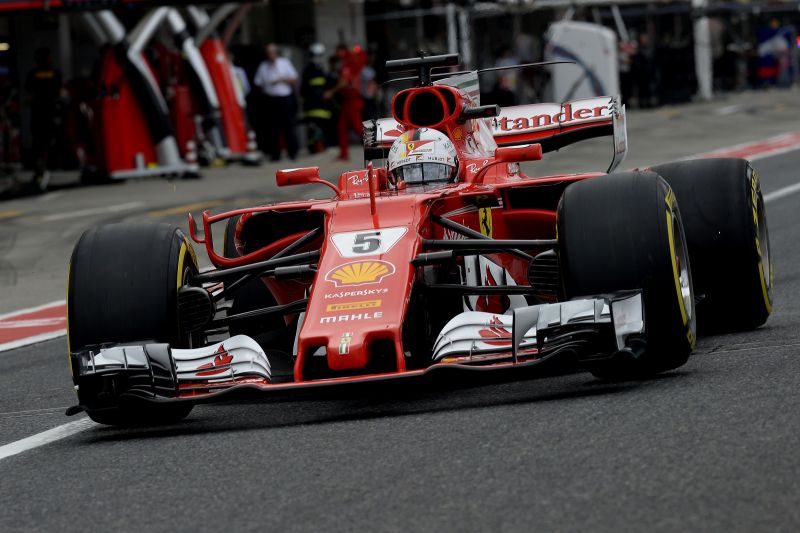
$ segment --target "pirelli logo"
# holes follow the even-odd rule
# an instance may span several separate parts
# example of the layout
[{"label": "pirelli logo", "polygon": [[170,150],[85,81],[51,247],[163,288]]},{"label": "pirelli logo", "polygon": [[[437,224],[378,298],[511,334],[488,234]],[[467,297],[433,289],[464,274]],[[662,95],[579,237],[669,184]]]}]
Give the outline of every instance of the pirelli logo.
[{"label": "pirelli logo", "polygon": [[372,309],[380,307],[383,302],[380,299],[370,300],[329,304],[326,306],[326,312],[348,311],[360,309]]}]

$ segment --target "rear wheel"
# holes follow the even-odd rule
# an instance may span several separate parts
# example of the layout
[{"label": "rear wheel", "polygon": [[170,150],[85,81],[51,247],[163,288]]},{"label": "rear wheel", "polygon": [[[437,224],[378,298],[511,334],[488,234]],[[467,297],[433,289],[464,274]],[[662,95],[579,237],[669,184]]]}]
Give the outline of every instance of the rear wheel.
[{"label": "rear wheel", "polygon": [[669,183],[679,202],[684,221],[696,292],[699,296],[698,320],[701,330],[713,332],[752,329],[765,323],[772,309],[772,289],[773,275],[765,207],[756,173],[746,160],[727,158],[676,162],[657,166],[652,169]]},{"label": "rear wheel", "polygon": [[645,376],[679,367],[686,362],[695,342],[695,315],[691,273],[681,217],[675,197],[667,183],[653,172],[634,172],[615,174],[581,181],[569,186],[565,191],[558,208],[559,262],[561,266],[564,294],[568,299],[627,290],[641,290],[645,309],[646,346],[636,359],[612,359],[593,362],[588,365],[590,371],[597,377],[615,379]]},{"label": "rear wheel", "polygon": [[[73,351],[104,343],[155,342],[169,343],[172,347],[187,348],[192,346],[191,336],[180,329],[177,300],[178,289],[187,283],[199,270],[192,246],[179,229],[167,224],[112,224],[89,229],[81,237],[73,250],[68,278],[68,350]],[[78,389],[80,404],[87,407],[87,414],[96,422],[115,425],[129,425],[167,423],[186,418],[193,406],[188,404],[164,404],[157,407],[116,405],[113,401],[119,391],[96,390]]]}]

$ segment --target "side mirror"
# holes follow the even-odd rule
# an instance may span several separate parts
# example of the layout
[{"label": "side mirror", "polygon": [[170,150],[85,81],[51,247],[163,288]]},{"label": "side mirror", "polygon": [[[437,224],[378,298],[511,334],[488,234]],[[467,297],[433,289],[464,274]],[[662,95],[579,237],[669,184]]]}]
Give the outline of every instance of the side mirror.
[{"label": "side mirror", "polygon": [[512,162],[535,161],[542,159],[542,148],[540,143],[516,146],[498,147],[495,151],[495,161],[500,162],[512,163]]},{"label": "side mirror", "polygon": [[516,146],[499,147],[495,149],[494,160],[490,163],[482,168],[474,178],[474,182],[481,183],[488,170],[496,165],[504,163],[516,163],[524,161],[534,161],[542,159],[542,149],[541,144],[536,143]]},{"label": "side mirror", "polygon": [[284,169],[276,171],[276,181],[278,187],[304,184],[317,182],[321,180],[319,167],[307,167],[305,168]]},{"label": "side mirror", "polygon": [[319,167],[303,167],[305,168],[284,169],[276,171],[276,184],[280,187],[307,184],[323,184],[333,189],[337,196],[341,196],[341,190],[333,184],[325,180],[321,179]]}]

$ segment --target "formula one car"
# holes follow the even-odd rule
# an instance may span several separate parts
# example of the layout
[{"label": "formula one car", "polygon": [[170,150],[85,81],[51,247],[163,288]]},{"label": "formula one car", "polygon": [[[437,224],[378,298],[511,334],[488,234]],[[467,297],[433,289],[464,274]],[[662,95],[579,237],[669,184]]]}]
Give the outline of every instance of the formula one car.
[{"label": "formula one car", "polygon": [[[732,159],[681,161],[641,170],[614,172],[626,154],[625,110],[616,97],[598,97],[557,104],[522,105],[504,109],[480,105],[476,71],[440,78],[430,70],[459,63],[455,54],[387,61],[389,72],[416,70],[415,87],[397,92],[392,101],[392,117],[365,123],[366,169],[342,173],[336,184],[321,179],[318,167],[277,171],[278,186],[323,183],[334,192],[330,199],[286,202],[202,216],[202,231],[189,214],[189,236],[203,246],[216,269],[200,272],[192,244],[180,229],[166,224],[114,224],[88,229],[74,247],[68,280],[69,360],[80,403],[67,413],[86,411],[94,421],[110,424],[171,422],[186,417],[194,404],[229,398],[235,390],[274,396],[346,385],[420,379],[446,372],[448,376],[508,371],[564,360],[603,379],[639,378],[682,366],[694,347],[698,325],[708,331],[754,328],[764,323],[771,311],[772,275],[765,209],[756,174],[746,160]],[[581,139],[612,135],[614,158],[608,173],[528,177],[519,165]],[[225,224],[224,244],[216,249],[211,226]]]}]

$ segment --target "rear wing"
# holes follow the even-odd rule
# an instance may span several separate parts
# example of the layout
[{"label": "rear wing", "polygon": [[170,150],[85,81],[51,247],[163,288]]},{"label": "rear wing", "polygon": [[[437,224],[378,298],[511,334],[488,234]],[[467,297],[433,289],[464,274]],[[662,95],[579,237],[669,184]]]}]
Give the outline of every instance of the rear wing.
[{"label": "rear wing", "polygon": [[[613,136],[613,158],[607,172],[613,172],[626,158],[628,148],[624,105],[620,105],[618,98],[603,96],[576,100],[564,103],[545,103],[505,107],[498,116],[489,119],[494,139],[498,146],[510,146],[537,143],[541,144],[543,152],[551,152],[580,141],[603,136]],[[402,132],[402,126],[391,117],[364,122],[365,159],[380,158]]]},{"label": "rear wing", "polygon": [[561,104],[553,103],[545,103],[506,107],[502,109],[500,115],[492,119],[493,135],[498,146],[510,146],[540,142],[543,152],[551,152],[580,141],[601,136],[612,136],[614,155],[607,172],[611,172],[620,165],[627,155],[627,138],[625,114],[625,106],[619,104],[618,98],[602,96],[575,100]]}]

